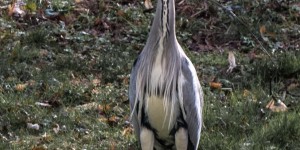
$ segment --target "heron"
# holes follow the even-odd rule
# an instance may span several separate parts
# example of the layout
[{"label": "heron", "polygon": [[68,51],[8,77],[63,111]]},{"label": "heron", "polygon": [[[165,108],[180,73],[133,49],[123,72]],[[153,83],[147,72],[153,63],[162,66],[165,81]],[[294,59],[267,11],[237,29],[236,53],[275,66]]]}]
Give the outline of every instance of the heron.
[{"label": "heron", "polygon": [[203,92],[194,66],[183,50],[177,40],[175,30],[175,0],[157,0],[156,12],[150,30],[146,44],[136,60],[134,61],[130,76],[129,95],[131,115],[130,115],[136,136],[141,146],[142,150],[164,149],[191,150],[197,149],[199,144],[202,124]]}]

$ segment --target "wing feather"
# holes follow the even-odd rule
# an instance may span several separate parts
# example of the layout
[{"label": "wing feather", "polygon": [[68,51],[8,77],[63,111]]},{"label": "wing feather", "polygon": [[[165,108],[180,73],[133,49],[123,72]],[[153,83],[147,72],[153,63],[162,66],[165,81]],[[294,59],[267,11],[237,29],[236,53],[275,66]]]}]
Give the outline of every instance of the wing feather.
[{"label": "wing feather", "polygon": [[183,100],[183,106],[184,110],[183,110],[186,115],[185,121],[186,121],[188,127],[188,131],[189,137],[194,146],[197,147],[199,143],[201,131],[202,123],[202,119],[203,99],[203,92],[194,67],[190,60],[189,60],[186,56],[182,62],[182,71],[185,81],[183,84],[182,92]]},{"label": "wing feather", "polygon": [[[137,70],[139,62],[139,56],[135,61],[133,65],[132,70],[130,76],[130,77],[129,93],[129,97],[131,113],[131,122],[133,125],[135,132],[136,136],[138,139],[139,141],[140,129],[137,109],[135,108],[136,92],[136,86],[137,74]],[[136,110],[133,110],[134,109]]]}]

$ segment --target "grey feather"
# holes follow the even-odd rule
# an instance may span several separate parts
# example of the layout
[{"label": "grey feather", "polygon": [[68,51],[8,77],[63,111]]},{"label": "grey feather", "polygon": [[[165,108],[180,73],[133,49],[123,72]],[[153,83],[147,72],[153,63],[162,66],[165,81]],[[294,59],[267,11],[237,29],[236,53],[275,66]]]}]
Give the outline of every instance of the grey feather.
[{"label": "grey feather", "polygon": [[202,118],[203,98],[203,92],[201,87],[194,67],[188,58],[186,56],[186,61],[183,61],[182,66],[182,72],[184,76],[186,81],[185,82],[182,89],[183,91],[183,104],[184,110],[186,113],[186,120],[185,120],[188,126],[188,133],[193,145],[198,145],[200,138],[201,129],[202,125]]},{"label": "grey feather", "polygon": [[[161,105],[160,104],[161,100],[155,103],[160,105],[152,105],[156,108],[160,106],[164,107],[164,112],[169,112],[164,116],[169,116],[169,114],[183,115],[183,120],[188,126],[183,128],[187,129],[189,139],[193,145],[193,149],[198,147],[200,137],[202,122],[203,94],[194,66],[186,55],[176,39],[175,30],[175,7],[174,0],[158,0],[156,13],[147,42],[139,57],[134,64],[132,69],[130,78],[129,95],[131,114],[131,120],[138,140],[147,141],[144,137],[140,139],[141,129],[145,127],[145,123],[152,124],[164,122],[165,120],[159,118],[151,121],[153,122],[142,121],[142,108],[146,105],[149,100],[145,96],[152,95],[162,97],[163,104]],[[171,134],[171,129],[177,130],[175,121],[182,121],[182,118],[178,119],[176,116],[167,118],[169,122],[169,129],[165,129],[162,131],[169,131],[170,134],[168,138],[160,139],[159,140],[167,140],[172,147],[175,142]],[[151,111],[145,107],[143,111],[144,117],[148,114],[152,114],[148,116],[157,116],[152,109]],[[155,139],[155,147],[157,148],[164,145],[158,143],[158,139]],[[155,133],[156,138],[160,138],[159,133]],[[153,132],[155,132],[158,127],[153,129]],[[181,114],[178,110],[182,110]],[[154,71],[158,68],[159,71]],[[177,112],[173,112],[174,109]]]},{"label": "grey feather", "polygon": [[[140,126],[138,120],[139,120],[138,117],[137,111],[135,111],[133,110],[135,105],[136,95],[136,82],[137,74],[137,70],[139,63],[139,59],[138,57],[135,61],[134,65],[131,72],[130,77],[129,93],[130,107],[132,113],[131,116],[131,121],[134,127],[135,131],[136,137],[139,137],[140,133]],[[139,141],[139,138],[138,139]]]}]

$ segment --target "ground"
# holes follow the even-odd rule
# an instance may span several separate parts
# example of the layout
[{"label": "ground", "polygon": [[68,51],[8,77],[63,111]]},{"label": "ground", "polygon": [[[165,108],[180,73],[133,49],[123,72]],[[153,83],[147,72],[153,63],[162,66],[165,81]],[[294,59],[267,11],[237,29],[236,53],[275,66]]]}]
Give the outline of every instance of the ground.
[{"label": "ground", "polygon": [[[143,0],[87,0],[52,0],[36,1],[32,0],[16,1],[2,0],[0,4],[0,142],[0,149],[133,149],[140,149],[129,121],[129,113],[128,88],[131,66],[146,42],[154,11],[146,9]],[[299,149],[300,125],[300,89],[299,85],[300,75],[300,3],[296,1],[266,1],[262,2],[248,0],[242,1],[220,1],[176,0],[176,33],[179,42],[194,64],[205,95],[205,104],[203,112],[204,122],[199,149]],[[229,65],[227,58],[230,51],[234,54],[237,66],[231,72],[227,72]],[[280,107],[283,102],[287,109]]]}]

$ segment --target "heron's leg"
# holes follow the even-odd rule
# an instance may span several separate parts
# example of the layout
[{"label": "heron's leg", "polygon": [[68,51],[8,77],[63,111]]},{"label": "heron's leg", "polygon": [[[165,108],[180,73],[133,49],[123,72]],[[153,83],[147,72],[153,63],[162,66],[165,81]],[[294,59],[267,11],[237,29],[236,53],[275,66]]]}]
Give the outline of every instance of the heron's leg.
[{"label": "heron's leg", "polygon": [[184,128],[179,128],[175,135],[175,141],[176,149],[179,150],[187,150],[188,146],[188,134],[186,129]]},{"label": "heron's leg", "polygon": [[140,138],[142,150],[153,150],[154,146],[154,133],[150,130],[144,127],[142,127],[140,135]]}]

